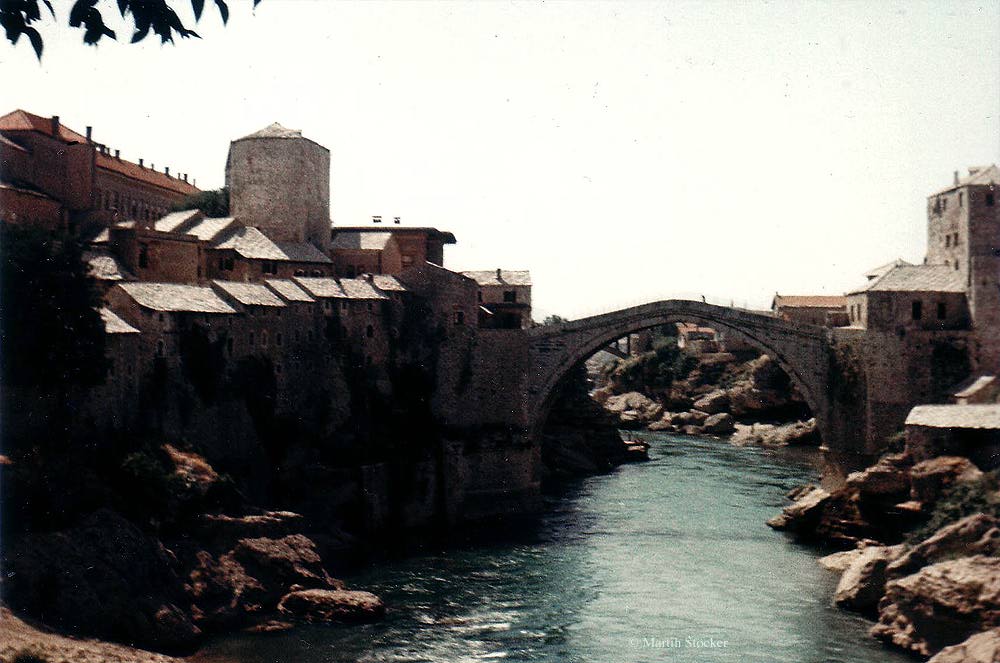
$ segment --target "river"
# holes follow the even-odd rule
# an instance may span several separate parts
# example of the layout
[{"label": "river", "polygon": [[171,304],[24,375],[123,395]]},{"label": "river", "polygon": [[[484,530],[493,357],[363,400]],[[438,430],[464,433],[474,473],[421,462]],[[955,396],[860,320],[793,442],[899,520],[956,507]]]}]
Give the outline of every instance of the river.
[{"label": "river", "polygon": [[815,452],[735,447],[722,442],[667,434],[649,434],[651,462],[621,467],[611,474],[588,478],[547,499],[547,510],[538,523],[494,537],[386,560],[346,579],[351,587],[375,591],[391,609],[385,622],[362,626],[307,626],[273,636],[231,636],[211,642],[196,658],[201,663],[243,662],[250,663],[358,661],[455,662],[475,661],[700,662],[890,663],[913,660],[886,649],[867,635],[868,621],[829,606],[837,577],[816,564],[820,553],[766,527],[764,521],[781,508],[786,490],[817,477]]}]

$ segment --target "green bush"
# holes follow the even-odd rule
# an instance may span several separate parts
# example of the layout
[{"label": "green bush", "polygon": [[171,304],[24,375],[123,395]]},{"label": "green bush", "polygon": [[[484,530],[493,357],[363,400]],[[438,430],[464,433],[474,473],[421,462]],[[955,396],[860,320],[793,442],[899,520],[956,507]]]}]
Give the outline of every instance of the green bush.
[{"label": "green bush", "polygon": [[983,513],[1000,518],[1000,480],[998,480],[998,470],[986,474],[978,481],[957,483],[946,489],[935,504],[927,521],[921,526],[910,533],[907,538],[910,543],[917,543],[932,535],[941,528],[961,519],[976,513]]}]

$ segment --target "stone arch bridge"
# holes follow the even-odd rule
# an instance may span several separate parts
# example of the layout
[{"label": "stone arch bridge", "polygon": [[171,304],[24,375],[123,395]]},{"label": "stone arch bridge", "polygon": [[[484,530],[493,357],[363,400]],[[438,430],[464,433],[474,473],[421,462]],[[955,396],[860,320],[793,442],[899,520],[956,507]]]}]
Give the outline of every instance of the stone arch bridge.
[{"label": "stone arch bridge", "polygon": [[529,374],[527,378],[527,422],[533,438],[537,439],[565,377],[573,368],[612,342],[631,333],[675,322],[696,322],[732,334],[772,357],[783,369],[804,398],[816,419],[818,428],[825,445],[837,447],[835,426],[831,426],[832,406],[829,396],[830,363],[827,330],[821,327],[787,321],[765,314],[685,300],[664,300],[569,322],[533,328],[527,331],[529,342]]}]

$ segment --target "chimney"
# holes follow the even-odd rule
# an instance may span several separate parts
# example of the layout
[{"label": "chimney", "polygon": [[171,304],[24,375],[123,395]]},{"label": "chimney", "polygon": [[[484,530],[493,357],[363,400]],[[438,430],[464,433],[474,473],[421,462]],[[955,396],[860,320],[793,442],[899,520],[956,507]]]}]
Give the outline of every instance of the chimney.
[{"label": "chimney", "polygon": [[151,162],[150,166],[150,170],[151,170],[155,171],[155,164]]},{"label": "chimney", "polygon": [[401,217],[397,216],[396,215],[393,219],[394,224],[396,225],[400,225],[401,221]]},{"label": "chimney", "polygon": [[497,280],[501,280],[502,276],[502,271],[499,267],[496,271],[496,276]]},{"label": "chimney", "polygon": [[86,129],[86,140],[89,145],[92,141],[92,126],[87,126]]},{"label": "chimney", "polygon": [[59,133],[60,123],[60,118],[57,114],[51,117],[51,129],[53,136],[57,137]]},{"label": "chimney", "polygon": [[954,185],[957,186],[959,185],[959,171],[955,170],[957,171],[954,171]]},{"label": "chimney", "polygon": [[144,167],[144,158],[139,158],[138,162],[140,167]]},{"label": "chimney", "polygon": [[170,169],[169,167],[165,167],[164,172],[164,173],[168,178],[170,175]]},{"label": "chimney", "polygon": [[379,224],[383,221],[381,215],[374,215],[373,214],[372,219],[373,224]]},{"label": "chimney", "polygon": [[115,159],[120,159],[120,151],[121,150],[117,149],[115,151]]},{"label": "chimney", "polygon": [[186,173],[184,174],[183,175],[183,180],[186,184],[188,181],[188,174]]}]

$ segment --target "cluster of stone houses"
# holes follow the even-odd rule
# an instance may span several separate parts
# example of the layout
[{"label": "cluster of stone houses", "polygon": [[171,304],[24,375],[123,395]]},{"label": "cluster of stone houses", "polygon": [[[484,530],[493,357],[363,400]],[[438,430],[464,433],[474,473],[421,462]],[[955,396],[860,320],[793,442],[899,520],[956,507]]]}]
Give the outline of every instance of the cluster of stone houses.
[{"label": "cluster of stone houses", "polygon": [[385,377],[408,307],[434,319],[421,321],[455,337],[478,329],[517,330],[531,325],[531,282],[528,272],[501,270],[461,273],[444,268],[444,246],[456,243],[453,234],[435,228],[402,226],[398,217],[384,226],[376,216],[370,226],[332,226],[329,213],[329,150],[278,123],[232,142],[225,169],[231,216],[214,219],[195,209],[170,211],[199,190],[184,177],[127,161],[93,140],[90,126],[83,136],[61,125],[58,118],[47,119],[19,110],[0,118],[0,211],[3,223],[30,224],[79,235],[87,240],[85,258],[103,293],[111,379],[101,389],[99,419],[110,420],[133,403],[154,370],[180,370],[184,342],[196,328],[230,360],[266,356],[273,366],[279,400],[293,397],[294,385],[308,382],[322,356],[345,355],[376,382]]}]

